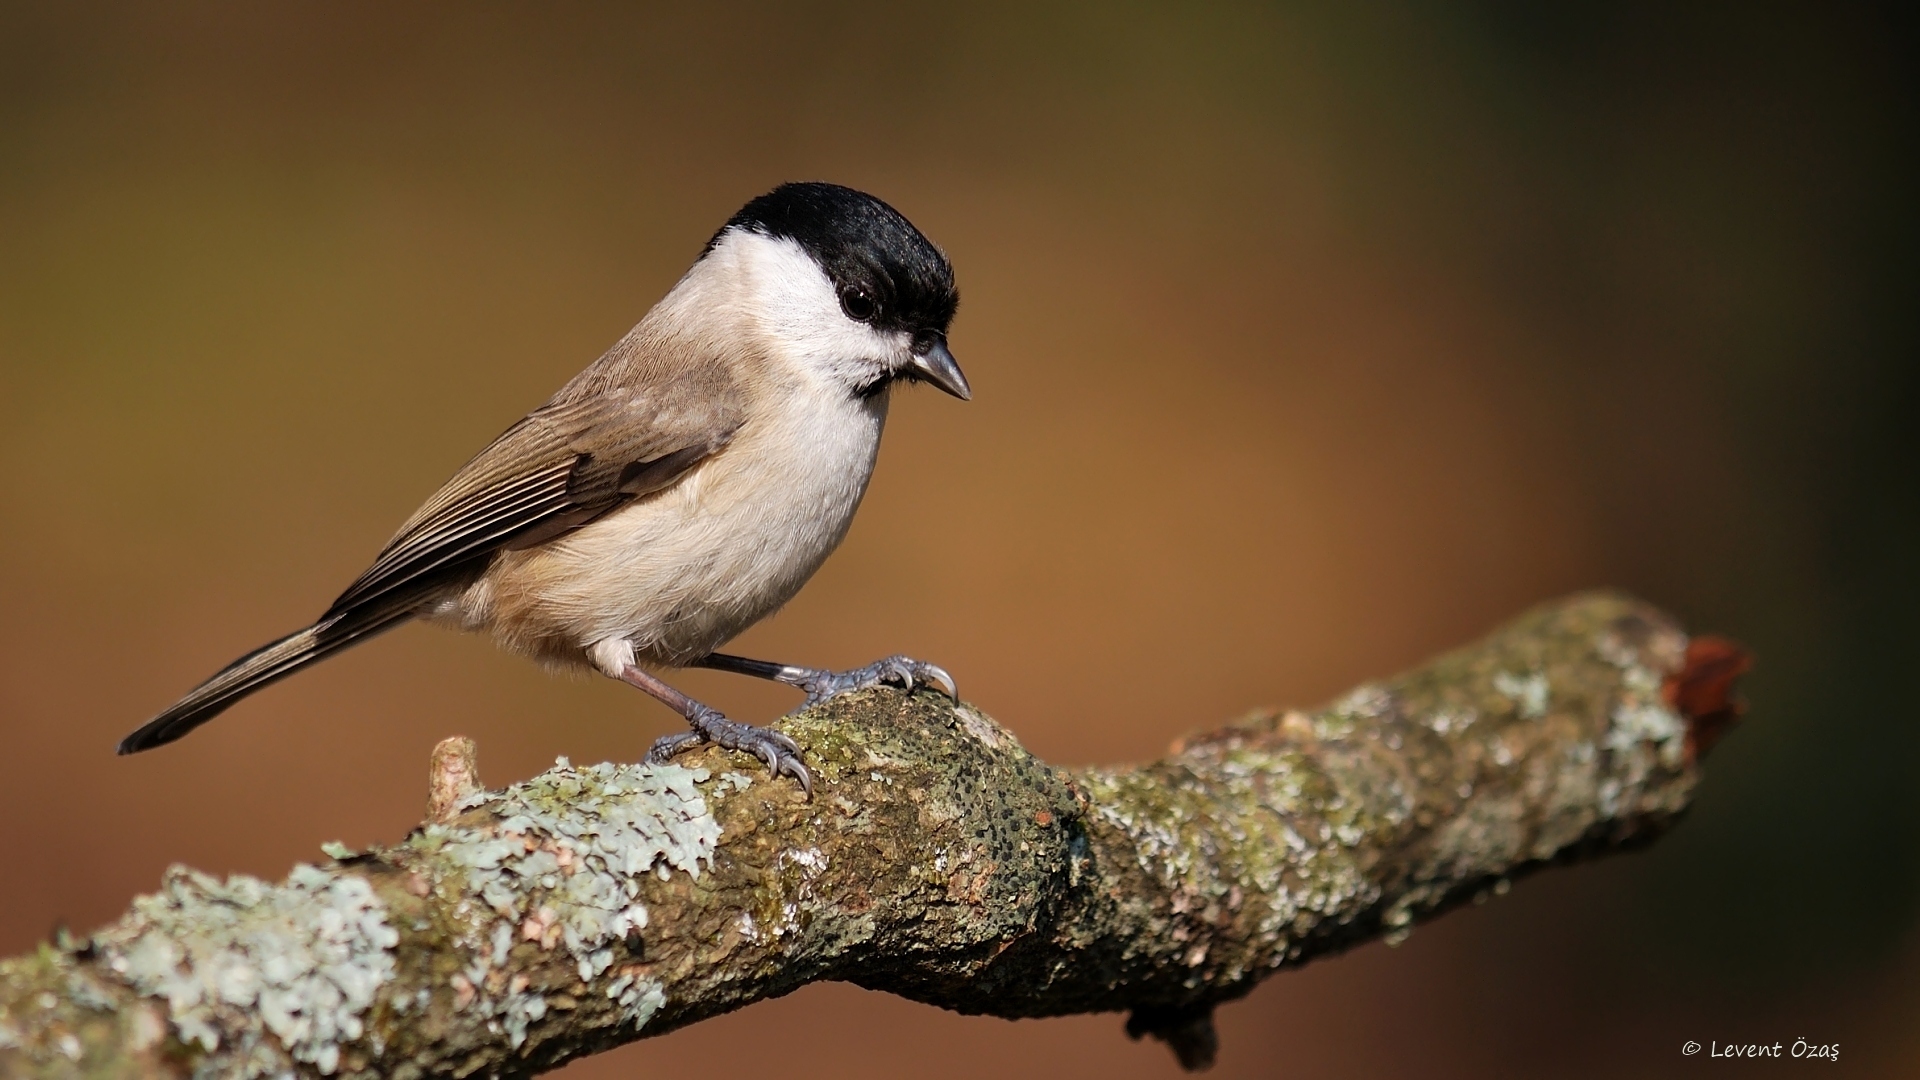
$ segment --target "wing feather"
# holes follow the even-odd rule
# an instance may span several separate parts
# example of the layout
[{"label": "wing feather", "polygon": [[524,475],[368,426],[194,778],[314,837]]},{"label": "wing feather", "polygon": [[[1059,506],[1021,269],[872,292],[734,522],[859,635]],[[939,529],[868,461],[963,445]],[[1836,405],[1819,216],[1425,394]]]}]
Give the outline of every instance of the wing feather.
[{"label": "wing feather", "polygon": [[583,525],[633,497],[662,488],[723,447],[740,424],[740,410],[734,394],[712,395],[710,386],[669,383],[650,387],[609,387],[589,397],[557,400],[523,418],[467,463],[399,531],[369,567],[330,607],[322,621],[435,585],[520,540],[538,542]]}]

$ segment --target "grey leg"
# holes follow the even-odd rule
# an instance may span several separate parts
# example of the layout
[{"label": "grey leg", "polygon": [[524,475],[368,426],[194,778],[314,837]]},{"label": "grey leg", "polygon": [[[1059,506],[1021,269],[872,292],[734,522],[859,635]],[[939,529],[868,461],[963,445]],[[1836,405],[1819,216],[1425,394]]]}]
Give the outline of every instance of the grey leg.
[{"label": "grey leg", "polygon": [[773,663],[720,653],[714,653],[694,661],[690,665],[741,674],[782,683],[802,689],[807,695],[804,707],[818,704],[843,693],[881,685],[894,685],[911,692],[919,684],[936,685],[948,696],[958,702],[957,688],[951,676],[939,666],[900,655],[892,656],[862,667],[840,672]]},{"label": "grey leg", "polygon": [[704,741],[711,741],[725,748],[750,752],[761,758],[775,775],[786,773],[799,781],[810,799],[811,795],[811,774],[802,761],[800,748],[792,739],[778,732],[732,721],[716,710],[696,701],[636,666],[628,665],[619,675],[620,679],[654,697],[684,717],[692,730],[663,737],[655,742],[646,758],[651,763],[665,763],[681,750]]}]

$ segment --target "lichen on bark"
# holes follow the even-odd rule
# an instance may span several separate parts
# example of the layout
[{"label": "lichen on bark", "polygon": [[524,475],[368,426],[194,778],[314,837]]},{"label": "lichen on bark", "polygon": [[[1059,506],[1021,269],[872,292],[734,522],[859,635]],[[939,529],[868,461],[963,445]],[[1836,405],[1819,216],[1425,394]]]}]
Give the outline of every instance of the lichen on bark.
[{"label": "lichen on bark", "polygon": [[1724,729],[1738,652],[1720,651],[1711,687],[1693,678],[1700,652],[1667,616],[1618,594],[1588,594],[1538,609],[1484,640],[1396,679],[1364,685],[1317,712],[1265,712],[1181,742],[1167,758],[1135,768],[1060,770],[1032,757],[1004,728],[966,704],[884,690],[846,696],[784,721],[816,772],[814,799],[715,748],[668,766],[567,764],[498,792],[478,789],[470,747],[437,751],[432,820],[399,843],[299,869],[282,885],[172,871],[163,890],[85,941],[65,939],[0,965],[0,1072],[82,1076],[520,1076],[824,980],[845,980],[956,1010],[1013,1017],[1126,1010],[1129,1034],[1163,1038],[1189,1067],[1205,1067],[1215,1049],[1210,1013],[1271,973],[1379,936],[1398,941],[1418,922],[1543,865],[1645,842],[1686,809],[1709,734],[1693,721],[1710,713]]}]

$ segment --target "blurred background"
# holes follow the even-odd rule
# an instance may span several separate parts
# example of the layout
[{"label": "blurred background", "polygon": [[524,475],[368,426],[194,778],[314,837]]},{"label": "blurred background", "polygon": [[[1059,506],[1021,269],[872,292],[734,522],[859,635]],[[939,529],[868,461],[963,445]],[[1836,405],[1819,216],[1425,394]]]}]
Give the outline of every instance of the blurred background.
[{"label": "blurred background", "polygon": [[[1691,819],[1650,851],[1530,878],[1501,900],[1273,980],[1222,1013],[1221,1077],[1680,1076],[1733,1065],[1680,1056],[1683,1041],[1839,1043],[1850,1075],[1910,1075],[1920,1052],[1920,730],[1905,679],[1917,668],[1916,67],[1905,18],[1834,4],[1047,5],[395,5],[0,5],[0,816],[8,825],[0,953],[113,918],[171,862],[277,878],[325,841],[394,842],[420,818],[428,749],[446,734],[474,735],[493,786],[573,760],[632,759],[678,719],[619,686],[551,678],[477,640],[412,626],[264,692],[178,746],[116,760],[113,742],[229,659],[314,617],[445,475],[637,321],[739,203],[785,179],[828,178],[882,194],[951,253],[964,297],[952,342],[977,390],[971,405],[921,391],[898,402],[875,482],[845,546],[790,608],[737,643],[748,654],[843,667],[902,650],[938,661],[1033,750],[1063,764],[1147,759],[1178,735],[1264,704],[1309,705],[1472,638],[1537,601],[1590,585],[1620,585],[1757,650],[1749,721],[1715,752]],[[569,1067],[566,1077],[1176,1076],[1164,1048],[1126,1042],[1116,1015],[1018,1023],[957,1016],[845,986],[823,986]],[[748,680],[694,672],[685,688],[743,718],[771,717],[794,699]]]}]

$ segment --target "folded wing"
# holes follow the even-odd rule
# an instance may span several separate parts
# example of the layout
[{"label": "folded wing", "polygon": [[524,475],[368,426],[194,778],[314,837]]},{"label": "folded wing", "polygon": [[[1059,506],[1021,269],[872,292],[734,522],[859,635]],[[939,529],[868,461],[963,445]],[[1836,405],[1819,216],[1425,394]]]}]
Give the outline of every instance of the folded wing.
[{"label": "folded wing", "polygon": [[742,412],[737,395],[708,381],[689,386],[670,381],[650,387],[598,387],[572,398],[564,396],[523,418],[472,459],[404,525],[365,572],[311,626],[238,659],[120,743],[120,753],[136,752],[176,740],[250,693],[345,648],[407,620],[438,591],[477,573],[497,551],[539,543],[585,524],[629,501],[666,487],[725,446],[740,426]]}]

